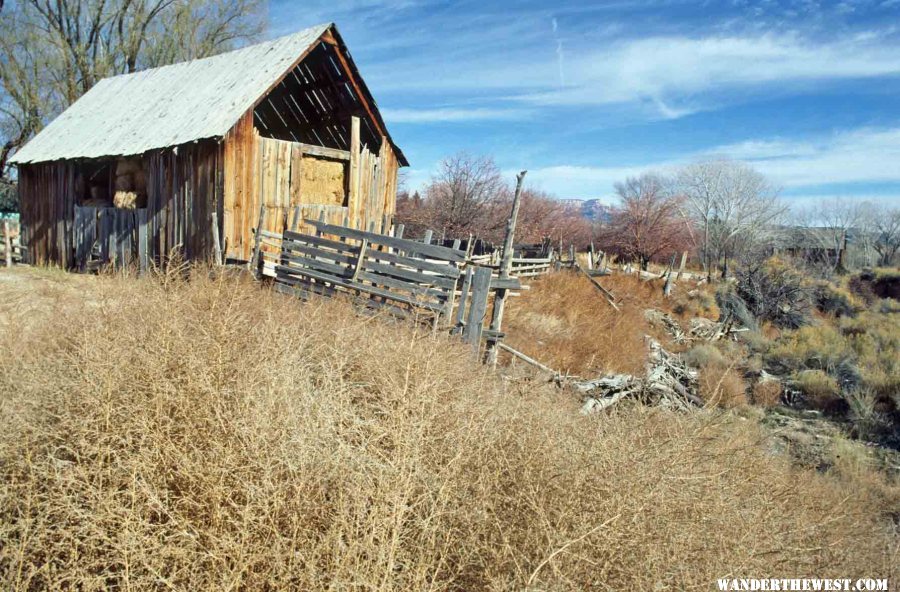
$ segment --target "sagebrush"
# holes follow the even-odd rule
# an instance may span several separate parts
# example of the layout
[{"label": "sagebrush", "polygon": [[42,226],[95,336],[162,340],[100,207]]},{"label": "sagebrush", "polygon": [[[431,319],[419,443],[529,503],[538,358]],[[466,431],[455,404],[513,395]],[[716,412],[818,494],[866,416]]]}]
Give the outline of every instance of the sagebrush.
[{"label": "sagebrush", "polygon": [[23,270],[0,284],[0,542],[0,588],[11,590],[187,589],[194,590],[306,590],[709,589],[716,577],[836,573],[848,577],[897,577],[897,542],[878,502],[860,487],[789,467],[786,460],[771,455],[754,424],[725,412],[678,413],[635,407],[600,416],[580,417],[575,400],[538,382],[504,381],[471,362],[468,349],[433,332],[362,314],[341,302],[298,303],[242,281],[197,270],[186,279],[54,278]]}]

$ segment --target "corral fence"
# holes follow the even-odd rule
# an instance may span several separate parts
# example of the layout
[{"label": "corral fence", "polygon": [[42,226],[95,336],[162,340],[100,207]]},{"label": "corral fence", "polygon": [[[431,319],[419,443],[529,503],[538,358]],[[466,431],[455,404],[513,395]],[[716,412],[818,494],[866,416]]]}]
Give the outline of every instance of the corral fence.
[{"label": "corral fence", "polygon": [[[527,257],[512,257],[511,264],[510,274],[515,277],[533,277],[543,275],[550,272],[553,267],[554,259],[551,256],[531,258]],[[500,263],[500,259],[499,250],[496,253],[472,257],[472,261],[477,264],[486,266],[495,269],[499,269]]]},{"label": "corral fence", "polygon": [[110,265],[118,269],[136,264],[141,271],[146,271],[149,264],[148,209],[125,209],[113,207],[89,207],[75,206],[74,216],[75,260],[76,267],[81,270],[96,269],[101,266]]},{"label": "corral fence", "polygon": [[21,244],[21,236],[19,224],[17,221],[4,218],[0,224],[0,251],[0,260],[5,267],[24,262],[24,257],[23,248]]},{"label": "corral fence", "polygon": [[498,345],[504,336],[497,325],[485,327],[491,296],[500,290],[519,290],[523,287],[517,278],[502,279],[489,267],[474,264],[466,251],[459,248],[459,242],[449,247],[431,243],[432,232],[419,240],[402,238],[403,226],[386,226],[387,232],[367,231],[321,220],[304,220],[302,226],[312,231],[286,230],[281,236],[260,232],[260,241],[279,248],[277,255],[258,249],[257,269],[260,275],[273,277],[275,290],[305,299],[314,294],[328,296],[347,295],[371,308],[384,309],[393,314],[412,317],[432,323],[435,330],[442,329],[461,336],[478,353],[485,338],[489,345]]}]

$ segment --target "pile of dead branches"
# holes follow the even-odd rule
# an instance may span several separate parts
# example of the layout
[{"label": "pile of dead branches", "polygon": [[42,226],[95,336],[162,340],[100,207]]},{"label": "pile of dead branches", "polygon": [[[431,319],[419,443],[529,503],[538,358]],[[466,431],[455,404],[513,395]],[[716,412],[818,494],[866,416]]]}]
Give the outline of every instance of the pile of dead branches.
[{"label": "pile of dead branches", "polygon": [[675,343],[680,344],[697,341],[705,341],[709,342],[732,337],[737,333],[748,330],[747,329],[735,326],[735,320],[733,315],[728,312],[720,322],[701,317],[697,317],[690,320],[690,328],[687,332],[671,315],[656,309],[647,309],[644,314],[647,321],[653,326],[662,328],[670,335]]},{"label": "pile of dead branches", "polygon": [[703,406],[703,401],[697,395],[697,372],[686,365],[677,354],[666,351],[657,341],[647,336],[649,352],[646,374],[643,378],[625,374],[610,375],[587,381],[576,382],[572,385],[586,397],[581,412],[587,414],[605,409],[627,398],[632,398],[646,403],[679,409],[688,409],[693,406]]}]

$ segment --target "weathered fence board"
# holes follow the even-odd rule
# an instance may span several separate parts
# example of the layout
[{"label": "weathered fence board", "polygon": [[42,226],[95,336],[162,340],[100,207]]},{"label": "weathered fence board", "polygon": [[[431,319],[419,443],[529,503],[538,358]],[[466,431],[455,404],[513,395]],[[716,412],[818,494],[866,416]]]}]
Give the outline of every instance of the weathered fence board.
[{"label": "weathered fence board", "polygon": [[[449,320],[460,270],[458,266],[465,261],[465,252],[384,234],[369,232],[319,221],[304,220],[305,225],[316,228],[316,235],[286,230],[280,238],[280,254],[273,266],[276,282],[315,293],[324,287],[332,291],[337,288],[352,294],[369,296],[371,306],[399,305],[426,310]],[[262,238],[275,238],[263,233]]]},{"label": "weathered fence board", "polygon": [[143,271],[147,269],[150,261],[148,231],[148,209],[123,209],[112,207],[90,207],[74,206],[75,265],[82,270],[108,264],[121,268],[135,264]]},{"label": "weathered fence board", "polygon": [[0,238],[0,258],[6,267],[10,267],[15,263],[20,263],[24,260],[23,253],[23,249],[21,245],[21,232],[18,228],[18,224],[5,218],[0,226],[0,234],[2,234],[2,238]]}]

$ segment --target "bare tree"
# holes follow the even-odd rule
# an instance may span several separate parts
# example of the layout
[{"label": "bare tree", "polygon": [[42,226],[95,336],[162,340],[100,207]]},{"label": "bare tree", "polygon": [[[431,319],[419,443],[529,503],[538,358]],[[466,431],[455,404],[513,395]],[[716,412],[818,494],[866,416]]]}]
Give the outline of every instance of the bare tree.
[{"label": "bare tree", "polygon": [[0,28],[0,178],[6,174],[8,158],[50,119],[86,92],[101,78],[182,60],[208,56],[231,48],[239,42],[256,38],[264,30],[263,0],[71,0],[67,1],[35,0],[12,0],[7,3]]},{"label": "bare tree", "polygon": [[875,236],[873,246],[880,256],[879,265],[888,266],[892,264],[900,248],[900,208],[894,207],[881,206],[876,208],[873,215]]},{"label": "bare tree", "polygon": [[678,191],[684,195],[688,210],[702,231],[702,257],[706,264],[708,277],[712,276],[713,260],[721,264],[722,276],[727,278],[729,260],[735,256],[754,249],[754,245],[771,238],[773,226],[786,211],[786,207],[779,201],[777,189],[761,174],[746,164],[732,161],[720,160],[689,165],[680,172],[677,178]]},{"label": "bare tree", "polygon": [[445,159],[440,163],[438,171],[425,191],[423,214],[432,228],[441,231],[447,236],[461,237],[471,233],[483,235],[491,230],[491,226],[497,218],[494,211],[502,194],[509,191],[494,161],[488,157],[478,157],[465,153],[460,153]]},{"label": "bare tree", "polygon": [[819,201],[814,205],[799,211],[795,216],[797,230],[800,238],[809,248],[809,253],[818,253],[819,262],[836,271],[843,271],[846,266],[846,251],[851,235],[863,218],[864,209],[861,203],[853,200],[836,197]]},{"label": "bare tree", "polygon": [[689,223],[682,214],[683,199],[670,191],[670,184],[663,177],[653,174],[645,174],[635,178],[629,178],[623,183],[616,183],[616,191],[622,202],[621,207],[613,210],[611,222],[603,229],[600,237],[603,245],[627,257],[638,259],[641,269],[646,270],[650,260],[657,255],[683,250],[689,242]]}]

